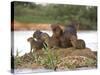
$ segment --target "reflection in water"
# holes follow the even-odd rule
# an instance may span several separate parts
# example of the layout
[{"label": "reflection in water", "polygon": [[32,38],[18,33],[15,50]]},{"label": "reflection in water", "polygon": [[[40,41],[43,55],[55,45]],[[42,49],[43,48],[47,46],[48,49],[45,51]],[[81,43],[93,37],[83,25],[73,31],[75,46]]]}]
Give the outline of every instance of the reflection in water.
[{"label": "reflection in water", "polygon": [[[35,31],[14,31],[14,54],[16,54],[16,50],[17,50],[21,53],[19,54],[22,55],[25,53],[30,51],[30,45],[27,41],[27,38],[32,37],[32,36],[34,32]],[[78,34],[78,38],[81,39],[85,40],[86,44],[87,47],[92,49],[93,51],[97,51],[97,31],[79,31]],[[52,33],[51,31],[50,31],[42,31],[48,33],[51,37]]]}]

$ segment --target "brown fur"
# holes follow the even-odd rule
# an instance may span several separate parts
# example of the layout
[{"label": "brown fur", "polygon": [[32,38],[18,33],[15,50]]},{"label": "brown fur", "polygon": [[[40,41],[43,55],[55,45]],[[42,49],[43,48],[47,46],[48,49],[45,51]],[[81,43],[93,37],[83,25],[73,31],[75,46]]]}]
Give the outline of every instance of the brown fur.
[{"label": "brown fur", "polygon": [[50,42],[49,44],[50,38],[50,36],[46,33],[42,33],[41,35],[41,39],[45,45],[49,47],[49,46]]},{"label": "brown fur", "polygon": [[33,49],[36,50],[42,49],[43,47],[43,42],[40,40],[35,41],[33,37],[28,38],[27,40],[30,44],[31,49],[30,50],[31,53]]},{"label": "brown fur", "polygon": [[[74,47],[74,46],[73,42],[75,42],[76,42],[77,38],[77,31],[78,27],[79,27],[77,23],[72,23],[66,27],[64,31],[62,39],[63,39],[63,42],[61,42],[66,44],[63,46],[68,47]],[[73,38],[73,41],[72,40]],[[61,39],[61,41],[62,41],[62,40]]]},{"label": "brown fur", "polygon": [[74,48],[79,49],[85,49],[86,47],[85,41],[81,39],[78,39],[76,45],[76,47]]},{"label": "brown fur", "polygon": [[33,39],[34,37],[35,39],[40,40],[41,38],[41,34],[44,33],[39,30],[36,30],[33,35]]},{"label": "brown fur", "polygon": [[59,37],[63,34],[63,30],[61,28],[58,24],[52,24],[51,27],[53,34],[52,36],[55,37]]},{"label": "brown fur", "polygon": [[60,46],[60,42],[61,44],[60,40],[62,35],[63,35],[63,31],[59,25],[57,24],[52,24],[51,27],[53,34],[50,39],[50,45],[54,47],[59,48]]}]

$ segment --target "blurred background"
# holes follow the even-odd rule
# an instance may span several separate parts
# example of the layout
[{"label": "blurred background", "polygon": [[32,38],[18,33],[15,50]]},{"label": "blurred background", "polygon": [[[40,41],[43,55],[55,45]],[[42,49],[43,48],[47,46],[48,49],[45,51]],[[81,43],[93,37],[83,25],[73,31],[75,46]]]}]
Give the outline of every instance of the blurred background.
[{"label": "blurred background", "polygon": [[[26,24],[26,28],[28,24],[31,23],[46,24],[58,23],[62,25],[67,25],[71,22],[70,21],[74,19],[75,20],[79,22],[80,24],[80,28],[78,29],[83,30],[97,30],[97,7],[95,6],[88,6],[76,5],[60,4],[55,4],[41,3],[25,2],[21,2],[17,1],[17,3],[15,0],[14,5],[14,19],[15,23],[21,22],[19,23],[24,23],[25,26]],[[31,24],[30,27],[32,26]],[[17,25],[16,23],[15,25]]]}]

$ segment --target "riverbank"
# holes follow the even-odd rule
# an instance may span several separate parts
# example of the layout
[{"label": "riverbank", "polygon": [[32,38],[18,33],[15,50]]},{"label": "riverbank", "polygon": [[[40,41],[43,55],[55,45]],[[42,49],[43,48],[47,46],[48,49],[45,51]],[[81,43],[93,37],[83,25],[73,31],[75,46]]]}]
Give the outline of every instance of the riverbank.
[{"label": "riverbank", "polygon": [[22,69],[20,70],[25,69],[34,69],[32,70],[41,69],[47,69],[47,70],[49,69],[53,71],[54,69],[54,71],[58,70],[58,71],[62,70],[60,71],[72,70],[76,70],[80,68],[80,69],[82,68],[86,69],[85,68],[89,69],[89,68],[93,69],[91,68],[96,68],[97,66],[97,56],[96,52],[94,52],[90,49],[89,48],[83,49],[79,49],[69,48],[63,49],[59,48],[61,49],[52,50],[44,51],[45,50],[40,50],[36,52],[32,53],[27,53],[22,56],[18,56],[18,53],[17,56],[15,58],[15,69],[19,69],[17,70]]},{"label": "riverbank", "polygon": [[[16,21],[15,20],[12,24],[11,29],[16,31],[23,30],[38,30],[36,29],[41,30],[51,30],[51,29],[50,25],[52,24],[47,23],[49,24],[45,23],[24,23]],[[63,28],[63,26],[60,27]]]}]

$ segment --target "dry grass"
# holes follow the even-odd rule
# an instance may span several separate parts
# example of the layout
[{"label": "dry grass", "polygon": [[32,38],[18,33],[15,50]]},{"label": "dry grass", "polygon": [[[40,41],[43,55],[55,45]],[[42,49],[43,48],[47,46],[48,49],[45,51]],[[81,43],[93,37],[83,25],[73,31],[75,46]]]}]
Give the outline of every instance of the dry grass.
[{"label": "dry grass", "polygon": [[57,49],[50,49],[46,48],[44,49],[43,49],[33,53],[27,53],[24,55],[20,57],[19,56],[15,57],[15,68],[32,68],[36,69],[38,68],[42,68],[55,69],[53,70],[57,69],[61,69],[63,67],[65,69],[74,69],[78,67],[94,67],[92,66],[96,67],[97,63],[97,59],[95,54],[89,49],[88,48],[84,49],[79,50],[81,49],[67,48],[61,49],[63,48]]}]

